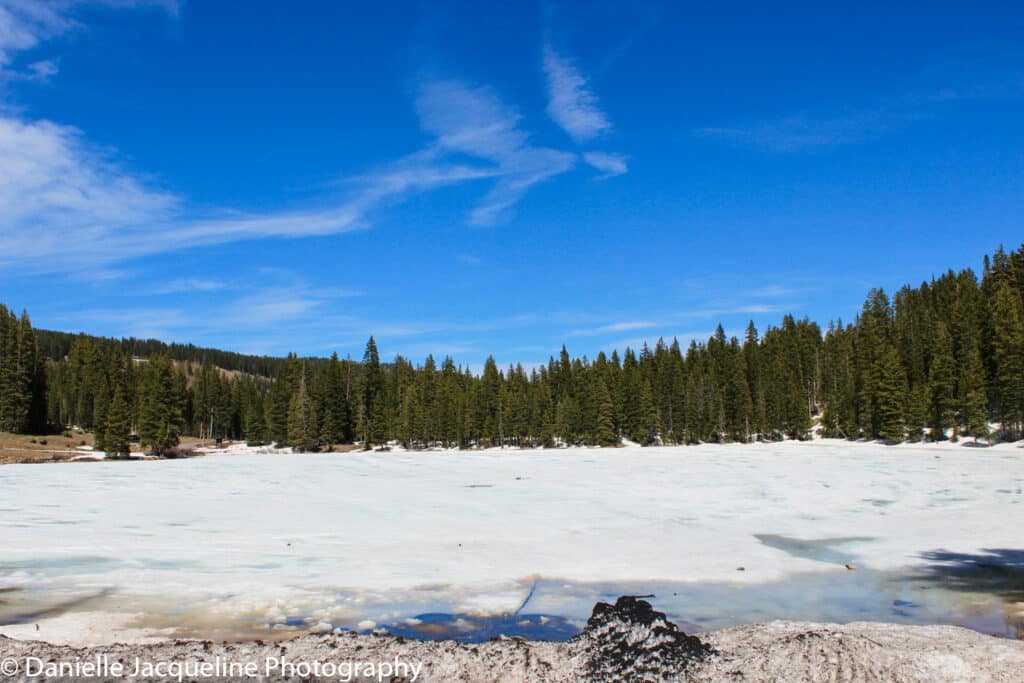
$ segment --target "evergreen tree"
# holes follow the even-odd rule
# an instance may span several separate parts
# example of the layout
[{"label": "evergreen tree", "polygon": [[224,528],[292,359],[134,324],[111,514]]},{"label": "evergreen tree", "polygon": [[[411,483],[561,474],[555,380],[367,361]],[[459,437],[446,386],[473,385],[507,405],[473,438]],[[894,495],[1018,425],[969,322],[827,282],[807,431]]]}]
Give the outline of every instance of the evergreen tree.
[{"label": "evergreen tree", "polygon": [[413,448],[421,435],[421,415],[418,406],[418,398],[414,389],[405,393],[402,403],[401,417],[397,434],[398,438],[405,448]]},{"label": "evergreen tree", "polygon": [[139,434],[141,445],[151,447],[153,454],[161,455],[178,444],[181,427],[181,413],[176,375],[172,361],[168,355],[157,355],[147,361],[140,383]]},{"label": "evergreen tree", "polygon": [[872,373],[872,382],[874,389],[874,397],[873,406],[878,426],[877,437],[888,442],[898,442],[904,440],[904,404],[906,392],[906,384],[905,375],[897,352],[894,347],[889,347],[875,362]]},{"label": "evergreen tree", "polygon": [[747,385],[750,396],[750,436],[757,439],[763,434],[766,418],[766,410],[762,380],[761,355],[759,345],[758,332],[752,320],[748,323],[742,352],[747,375]]},{"label": "evergreen tree", "polygon": [[906,439],[915,442],[921,441],[925,435],[924,427],[927,421],[929,400],[927,390],[922,386],[911,391],[909,395],[906,424]]},{"label": "evergreen tree", "polygon": [[929,413],[930,435],[931,440],[939,441],[947,439],[946,430],[954,426],[956,398],[956,369],[952,341],[944,324],[938,323],[935,341],[935,350],[930,372],[928,391],[930,407]]},{"label": "evergreen tree", "polygon": [[46,404],[45,370],[43,366],[36,337],[27,312],[23,312],[20,320],[7,311],[6,307],[0,306],[0,430],[22,433],[41,432],[45,430]]},{"label": "evergreen tree", "polygon": [[966,379],[964,411],[966,418],[967,433],[975,437],[975,442],[979,438],[988,438],[989,432],[987,413],[987,402],[985,396],[984,371],[979,350],[976,345],[972,350]]},{"label": "evergreen tree", "polygon": [[7,307],[0,304],[0,431],[12,431],[14,427],[14,404],[20,399],[16,393],[16,351],[17,347],[16,333],[13,329],[13,318],[9,313]]},{"label": "evergreen tree", "polygon": [[484,368],[475,402],[477,431],[487,445],[503,445],[504,430],[501,401],[502,379],[493,356],[488,356],[485,362]]},{"label": "evergreen tree", "polygon": [[105,451],[110,450],[106,441],[107,429],[106,421],[110,408],[110,395],[106,381],[102,381],[99,385],[94,401],[94,417],[93,421],[94,439],[94,446],[96,450]]},{"label": "evergreen tree", "polygon": [[608,387],[601,381],[596,381],[597,421],[595,435],[595,440],[598,445],[605,446],[619,445],[619,438],[615,431],[614,418],[614,407]]},{"label": "evergreen tree", "polygon": [[737,339],[733,338],[730,343],[729,352],[727,356],[725,398],[726,422],[730,440],[740,442],[749,442],[753,432],[753,405],[748,383],[748,375],[745,356],[738,345]]},{"label": "evergreen tree", "polygon": [[652,388],[649,382],[643,381],[641,385],[639,397],[640,430],[637,434],[637,441],[644,445],[652,445],[657,443],[661,430],[660,419],[655,405]]},{"label": "evergreen tree", "polygon": [[[855,377],[858,383],[857,410],[860,433],[877,439],[882,429],[882,413],[879,409],[879,389],[876,384],[882,357],[890,350],[894,315],[890,302],[883,290],[875,289],[870,292],[863,306],[857,329],[856,348],[857,352]],[[888,393],[892,399],[893,390],[890,386]],[[898,354],[894,363],[899,364]]]},{"label": "evergreen tree", "polygon": [[1020,294],[1014,291],[1009,282],[1003,282],[996,292],[991,315],[993,333],[992,340],[993,361],[995,366],[994,385],[1000,419],[1008,433],[1015,437],[1021,433],[1022,419],[1024,415],[1024,319],[1022,315]]},{"label": "evergreen tree", "polygon": [[265,408],[262,399],[258,395],[251,397],[251,401],[246,407],[244,417],[244,433],[246,440],[249,445],[262,445],[266,439],[266,429]]},{"label": "evergreen tree", "polygon": [[361,438],[365,448],[370,449],[373,443],[379,443],[385,439],[386,432],[385,389],[384,377],[375,340],[371,335],[367,343],[364,355],[359,380],[359,425]]},{"label": "evergreen tree", "polygon": [[288,415],[291,399],[297,387],[302,368],[301,364],[295,354],[289,354],[287,361],[279,367],[275,380],[265,403],[266,421],[269,432],[269,438],[280,446],[288,443]]},{"label": "evergreen tree", "polygon": [[130,410],[125,394],[124,388],[118,383],[111,400],[105,422],[104,449],[112,457],[128,457],[130,450],[131,423]]},{"label": "evergreen tree", "polygon": [[638,362],[633,351],[628,347],[624,350],[618,401],[619,408],[618,415],[618,422],[622,426],[622,430],[630,440],[640,442],[644,441],[644,416],[641,407],[641,390],[642,378]]},{"label": "evergreen tree", "polygon": [[299,385],[295,393],[290,400],[288,415],[288,443],[299,451],[316,451],[318,447],[317,416],[315,410],[315,404],[311,399],[307,387],[304,370],[300,376]]},{"label": "evergreen tree", "polygon": [[36,335],[26,310],[22,315],[19,324],[19,381],[21,385],[21,395],[25,403],[24,408],[18,411],[21,415],[20,430],[25,433],[42,433],[46,431],[46,376],[44,362],[39,347]]},{"label": "evergreen tree", "polygon": [[321,410],[323,419],[321,430],[323,439],[330,445],[342,443],[346,440],[348,430],[347,419],[347,403],[344,388],[343,368],[335,352],[328,363],[325,372],[323,405]]}]

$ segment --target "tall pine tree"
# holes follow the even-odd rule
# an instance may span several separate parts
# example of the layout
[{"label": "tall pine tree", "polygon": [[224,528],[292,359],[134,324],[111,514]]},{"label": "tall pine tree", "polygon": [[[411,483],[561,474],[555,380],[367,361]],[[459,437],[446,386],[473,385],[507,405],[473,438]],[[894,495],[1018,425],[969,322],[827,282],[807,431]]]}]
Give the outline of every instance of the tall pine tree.
[{"label": "tall pine tree", "polygon": [[119,384],[115,389],[109,407],[105,422],[104,449],[111,457],[128,457],[130,453],[131,419],[130,410],[123,386]]}]

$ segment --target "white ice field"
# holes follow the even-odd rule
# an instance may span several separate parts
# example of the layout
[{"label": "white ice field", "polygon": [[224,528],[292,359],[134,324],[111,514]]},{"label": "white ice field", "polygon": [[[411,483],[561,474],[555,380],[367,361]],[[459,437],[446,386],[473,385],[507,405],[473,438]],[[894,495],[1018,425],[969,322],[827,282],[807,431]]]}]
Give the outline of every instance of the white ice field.
[{"label": "white ice field", "polygon": [[[23,610],[102,593],[88,609],[143,615],[142,623],[220,633],[220,629],[361,628],[404,621],[424,612],[512,614],[520,608],[536,581],[539,588],[523,612],[585,620],[594,600],[627,588],[651,588],[669,614],[699,627],[772,618],[854,618],[861,603],[889,590],[878,604],[895,604],[911,590],[890,580],[926,563],[926,553],[941,550],[971,554],[987,549],[1024,549],[1024,450],[1018,448],[900,447],[821,442],[687,447],[463,452],[220,455],[183,460],[3,466],[0,470],[0,584]],[[953,620],[934,599],[920,619]]]}]

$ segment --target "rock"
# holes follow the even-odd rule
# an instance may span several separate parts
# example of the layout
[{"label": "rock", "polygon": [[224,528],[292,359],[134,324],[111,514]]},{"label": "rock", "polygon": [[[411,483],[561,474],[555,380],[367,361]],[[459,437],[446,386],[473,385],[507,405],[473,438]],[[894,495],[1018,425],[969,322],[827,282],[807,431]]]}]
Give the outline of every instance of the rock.
[{"label": "rock", "polygon": [[601,602],[597,603],[582,633],[570,642],[570,648],[583,660],[588,681],[658,681],[680,675],[692,662],[704,661],[714,650],[696,637],[682,632],[661,612],[654,610],[650,603],[632,596],[622,596],[612,605]]}]

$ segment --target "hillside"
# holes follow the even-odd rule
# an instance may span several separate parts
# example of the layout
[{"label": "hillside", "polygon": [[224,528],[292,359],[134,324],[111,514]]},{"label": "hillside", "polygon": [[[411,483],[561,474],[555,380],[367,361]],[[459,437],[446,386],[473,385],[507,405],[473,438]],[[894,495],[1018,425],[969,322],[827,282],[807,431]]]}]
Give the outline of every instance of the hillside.
[{"label": "hillside", "polygon": [[169,355],[173,360],[198,365],[213,365],[224,370],[265,377],[273,377],[286,361],[283,357],[259,356],[172,342],[168,343],[154,339],[140,339],[128,337],[118,339],[75,333],[38,329],[36,335],[41,352],[51,361],[60,361],[68,355],[76,340],[85,337],[95,343],[112,343],[119,346],[123,354],[129,357],[147,357],[159,354]]}]

